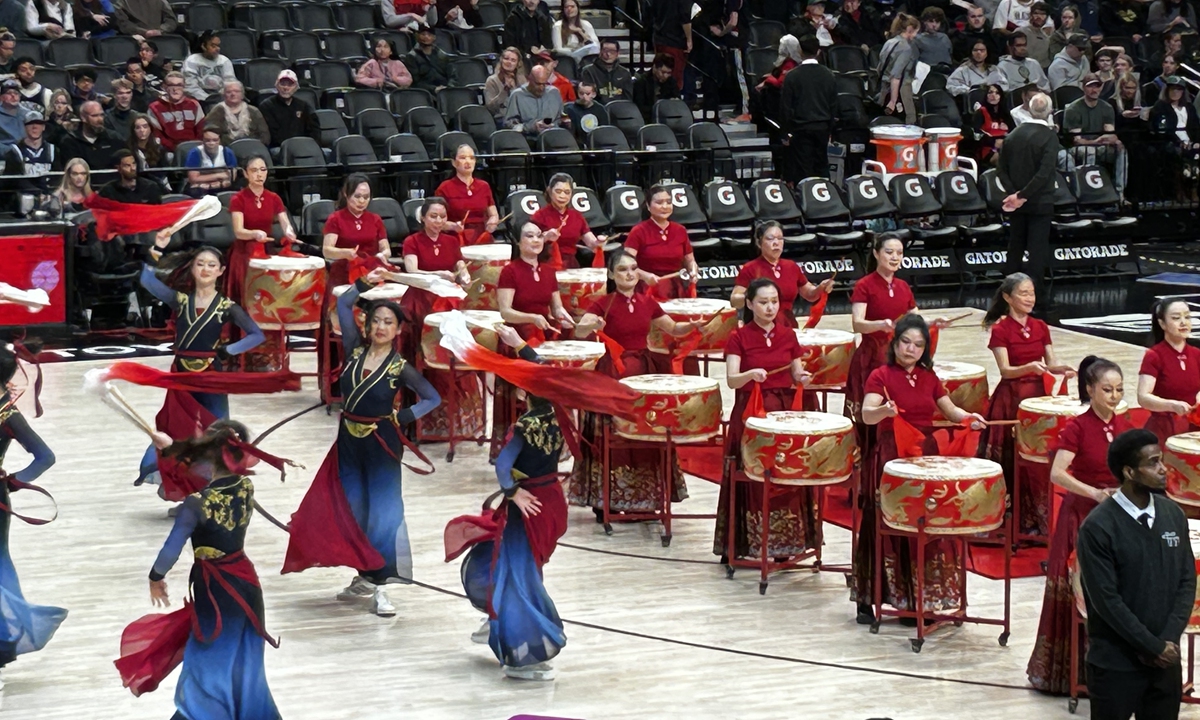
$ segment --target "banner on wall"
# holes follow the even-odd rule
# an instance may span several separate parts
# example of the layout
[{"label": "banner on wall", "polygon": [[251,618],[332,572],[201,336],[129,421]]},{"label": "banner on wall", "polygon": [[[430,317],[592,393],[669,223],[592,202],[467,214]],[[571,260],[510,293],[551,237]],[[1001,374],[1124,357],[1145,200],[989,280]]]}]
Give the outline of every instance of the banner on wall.
[{"label": "banner on wall", "polygon": [[0,237],[0,256],[4,257],[0,265],[0,280],[19,289],[26,290],[37,288],[45,291],[50,299],[50,306],[32,312],[23,305],[0,303],[0,326],[24,326],[66,323],[67,285],[63,235],[40,234]]}]

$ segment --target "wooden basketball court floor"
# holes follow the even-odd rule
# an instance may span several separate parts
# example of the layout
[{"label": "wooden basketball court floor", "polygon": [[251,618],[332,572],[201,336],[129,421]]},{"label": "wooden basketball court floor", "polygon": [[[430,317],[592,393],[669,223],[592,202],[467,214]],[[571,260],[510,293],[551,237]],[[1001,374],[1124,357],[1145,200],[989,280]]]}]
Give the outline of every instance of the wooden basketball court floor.
[{"label": "wooden basketball court floor", "polygon": [[[1046,697],[1027,689],[1024,671],[1034,641],[1044,583],[1040,577],[1014,580],[1012,639],[1000,648],[997,627],[970,625],[938,631],[916,655],[907,642],[912,631],[887,622],[876,636],[857,624],[842,574],[795,572],[772,577],[766,596],[758,594],[757,572],[742,570],[730,581],[712,553],[712,520],[677,520],[671,547],[660,546],[658,523],[617,525],[609,538],[588,509],[572,508],[567,536],[545,571],[547,586],[567,624],[568,645],[555,662],[560,675],[553,684],[506,680],[487,647],[469,642],[482,617],[460,596],[459,563],[443,564],[442,529],[449,518],[475,510],[496,485],[484,448],[462,446],[453,464],[444,462],[444,445],[428,447],[438,469],[432,476],[404,475],[404,494],[419,586],[393,586],[390,593],[399,615],[387,620],[369,614],[366,606],[338,602],[334,594],[353,577],[349,569],[326,569],[280,576],[287,535],[258,516],[250,527],[246,548],[262,576],[269,629],[283,644],[267,651],[267,675],[283,717],[313,719],[376,717],[500,719],[523,713],[569,718],[961,718],[1067,718],[1066,699]],[[112,664],[123,625],[150,611],[146,574],[170,528],[166,505],[150,488],[131,485],[146,438],[80,389],[83,373],[102,362],[45,364],[45,416],[30,422],[56,452],[59,463],[40,480],[57,498],[61,516],[47,527],[13,523],[10,548],[29,600],[68,608],[71,613],[47,648],[7,667],[0,718],[168,718],[173,712],[174,675],[156,692],[136,699],[123,688]],[[285,424],[264,441],[263,448],[306,464],[283,484],[265,470],[256,481],[258,500],[280,519],[294,511],[335,435],[336,420],[318,408]],[[1133,402],[1141,347],[1055,328],[1052,333],[1060,359],[1076,364],[1086,353],[1101,353],[1125,367],[1127,398]],[[257,433],[318,401],[314,383],[307,378],[302,393],[231,398],[232,414]],[[993,385],[998,380],[976,309],[973,318],[943,332],[938,357],[986,366]],[[968,586],[974,610],[991,616],[1001,611],[1001,583],[971,575]],[[691,498],[676,507],[681,512],[712,513],[717,486],[691,477]],[[830,527],[824,556],[828,564],[849,561],[849,533]],[[127,386],[122,390],[148,418],[158,410],[163,391]],[[174,608],[185,597],[189,550],[168,578]],[[848,316],[828,317],[822,327],[849,329]],[[27,456],[14,445],[6,466],[20,468]],[[314,356],[300,353],[293,362],[298,370],[312,370]],[[947,308],[927,315],[957,316],[961,311]],[[1185,708],[1183,716],[1200,718],[1200,710]]]}]

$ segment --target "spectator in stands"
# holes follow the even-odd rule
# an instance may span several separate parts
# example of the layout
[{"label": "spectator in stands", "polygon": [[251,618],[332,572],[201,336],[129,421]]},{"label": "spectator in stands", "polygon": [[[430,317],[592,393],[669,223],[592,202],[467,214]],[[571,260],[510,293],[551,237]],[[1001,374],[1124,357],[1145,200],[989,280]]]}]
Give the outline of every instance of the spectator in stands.
[{"label": "spectator in stands", "polygon": [[31,112],[25,118],[25,136],[16,146],[22,158],[26,175],[39,178],[31,183],[42,193],[48,193],[49,189],[46,177],[50,172],[62,172],[64,164],[64,160],[58,148],[45,140],[46,119],[39,113]]},{"label": "spectator in stands", "polygon": [[[1119,137],[1123,126],[1131,130],[1135,125],[1140,129],[1144,129],[1144,124],[1149,115],[1149,107],[1144,106],[1137,78],[1131,72],[1117,77],[1116,82],[1117,91],[1112,100],[1117,117],[1116,121]],[[1124,137],[1122,142],[1129,143]]]},{"label": "spectator in stands", "polygon": [[120,149],[114,156],[118,177],[100,189],[99,195],[104,198],[122,203],[145,204],[157,205],[162,203],[162,186],[158,183],[139,176],[137,158],[127,149]]},{"label": "spectator in stands", "polygon": [[1088,73],[1083,79],[1084,97],[1069,103],[1064,110],[1063,128],[1069,137],[1070,145],[1069,151],[1077,164],[1098,164],[1110,167],[1115,189],[1123,196],[1126,180],[1126,153],[1123,144],[1116,134],[1115,111],[1112,105],[1099,99],[1104,83],[1093,73]]},{"label": "spectator in stands", "polygon": [[448,55],[435,44],[436,36],[432,28],[427,25],[421,24],[416,31],[417,45],[405,56],[404,63],[413,77],[412,86],[434,93],[443,88],[452,84],[454,77],[454,72]]},{"label": "spectator in stands", "polygon": [[526,83],[512,92],[509,99],[505,117],[505,126],[523,133],[532,143],[540,133],[548,129],[559,126],[563,108],[563,102],[557,89],[549,85],[549,74],[545,66],[535,66],[530,72]]},{"label": "spectator in stands", "polygon": [[[1056,28],[1050,38],[1049,49],[1050,58],[1054,58],[1067,46],[1069,37],[1076,34],[1088,35],[1081,27],[1078,7],[1074,5],[1066,5],[1061,8],[1058,22],[1056,24]],[[1090,41],[1084,49],[1084,53],[1090,60],[1093,55]]]},{"label": "spectator in stands", "polygon": [[158,47],[156,43],[150,40],[143,40],[139,46],[139,58],[142,65],[147,83],[154,92],[162,92],[167,70],[163,64],[157,60]]},{"label": "spectator in stands", "polygon": [[1127,37],[1132,39],[1134,43],[1138,43],[1146,32],[1145,7],[1139,0],[1104,0],[1100,7],[1099,22],[1104,35],[1114,37]]},{"label": "spectator in stands", "polygon": [[1039,64],[1026,56],[1027,50],[1027,38],[1021,34],[1014,33],[1009,37],[1008,46],[1010,54],[1002,56],[989,82],[999,84],[1006,92],[1032,83],[1045,92],[1049,92],[1050,88],[1048,80]]},{"label": "spectator in stands", "polygon": [[1019,29],[1028,25],[1035,0],[1001,0],[993,17],[993,28],[996,33],[1002,36],[1008,36],[1015,32]]},{"label": "spectator in stands", "polygon": [[11,32],[0,33],[0,81],[12,78],[16,72],[17,59],[15,58],[16,38]]},{"label": "spectator in stands", "polygon": [[105,128],[105,113],[99,102],[87,101],[80,108],[81,121],[78,133],[69,135],[61,141],[59,146],[65,159],[80,157],[88,162],[89,167],[109,168],[114,166],[114,154],[125,146],[125,140]]},{"label": "spectator in stands", "polygon": [[837,44],[853,45],[862,48],[864,52],[869,52],[871,48],[882,44],[884,40],[882,32],[879,28],[879,22],[869,9],[863,8],[861,0],[843,0],[841,7],[834,17],[836,24],[835,40]]},{"label": "spectator in stands", "polygon": [[1177,31],[1185,30],[1193,33],[1198,27],[1195,10],[1187,3],[1180,0],[1154,0],[1149,6],[1146,22],[1147,31],[1151,34],[1160,34],[1169,31]]},{"label": "spectator in stands", "polygon": [[1027,40],[1027,57],[1034,60],[1044,69],[1050,65],[1053,57],[1050,51],[1050,43],[1054,30],[1053,24],[1049,20],[1050,7],[1045,2],[1034,2],[1031,8],[1028,23],[1014,32],[1025,36]]},{"label": "spectator in stands", "polygon": [[983,40],[976,40],[972,49],[971,56],[957,67],[950,75],[947,81],[946,88],[949,93],[956,97],[961,97],[966,95],[974,88],[985,83],[994,71],[996,67],[988,61],[988,46]]},{"label": "spectator in stands", "polygon": [[27,116],[33,112],[21,105],[20,82],[14,79],[0,81],[0,147],[6,152],[17,144],[25,135],[24,121]]},{"label": "spectator in stands", "polygon": [[185,193],[198,198],[207,195],[215,195],[230,188],[237,177],[238,165],[232,150],[222,145],[221,138],[216,130],[206,127],[203,132],[202,145],[191,149],[183,165],[188,169]]},{"label": "spectator in stands", "polygon": [[808,35],[814,35],[818,40],[821,47],[828,47],[834,44],[832,31],[836,28],[837,20],[834,16],[825,14],[825,0],[806,0],[806,6],[804,14],[795,18],[788,27],[789,32],[799,38]]},{"label": "spectator in stands", "polygon": [[76,23],[76,31],[78,36],[83,38],[100,39],[114,36],[116,32],[115,12],[110,0],[72,0],[73,13]]},{"label": "spectator in stands", "polygon": [[545,49],[533,56],[532,61],[533,66],[541,65],[546,68],[551,79],[549,84],[558,90],[564,103],[573,102],[576,98],[575,90],[571,81],[561,74],[556,73],[557,61],[549,50]]},{"label": "spectator in stands", "polygon": [[691,18],[691,0],[656,0],[646,6],[647,16],[645,22],[652,32],[651,37],[656,57],[664,54],[674,59],[671,67],[677,92],[682,92],[685,99],[694,98],[694,89],[689,92],[684,83],[684,73],[688,60],[688,54],[693,50]]},{"label": "spectator in stands", "polygon": [[186,95],[184,75],[179,72],[170,72],[164,81],[165,97],[151,103],[148,114],[154,127],[156,135],[165,149],[173,153],[180,142],[200,140],[204,122],[204,114],[198,101]]},{"label": "spectator in stands", "polygon": [[880,62],[878,70],[880,75],[880,94],[878,101],[888,115],[903,111],[907,124],[916,124],[916,108],[912,87],[916,57],[916,49],[912,44],[921,26],[917,18],[904,13],[898,13],[892,23],[890,30],[890,38],[884,45],[880,52]]},{"label": "spectator in stands", "polygon": [[158,139],[154,134],[152,125],[149,117],[143,114],[135,115],[131,128],[128,144],[128,148],[134,155],[137,160],[139,172],[167,167],[169,166],[168,155]]},{"label": "spectator in stands", "polygon": [[32,110],[45,114],[50,104],[51,91],[36,81],[36,65],[33,59],[28,57],[20,57],[14,62],[15,70],[15,78],[21,85],[20,91],[22,105]]},{"label": "spectator in stands", "polygon": [[25,29],[29,36],[51,40],[66,36],[71,37],[75,36],[74,15],[72,5],[64,0],[28,0],[26,5],[25,22]]},{"label": "spectator in stands", "polygon": [[478,0],[439,0],[436,4],[437,26],[455,30],[481,28],[485,24],[477,8]]},{"label": "spectator in stands", "polygon": [[951,33],[954,61],[964,61],[971,58],[975,42],[981,40],[986,44],[988,51],[988,62],[995,63],[1004,51],[1004,45],[993,33],[987,17],[983,8],[973,5],[967,10],[966,26],[960,30],[956,30]]},{"label": "spectator in stands", "polygon": [[0,0],[0,28],[9,28],[8,34],[15,36],[12,42],[15,46],[15,37],[27,37],[26,29],[26,14],[27,10],[26,3],[22,0]]},{"label": "spectator in stands", "polygon": [[161,97],[161,93],[150,86],[145,70],[139,58],[133,57],[126,61],[124,79],[130,82],[133,96],[132,107],[139,112],[144,113],[148,112],[150,104]]},{"label": "spectator in stands", "polygon": [[214,106],[205,117],[205,128],[214,130],[218,134],[223,145],[228,145],[239,139],[253,138],[258,140],[266,146],[270,146],[271,136],[264,117],[260,110],[245,101],[244,85],[239,81],[226,81],[223,90],[223,102]]},{"label": "spectator in stands", "polygon": [[949,38],[943,30],[945,23],[945,15],[941,8],[931,6],[925,8],[920,17],[922,28],[912,42],[919,60],[931,66],[932,70],[946,74],[950,74],[952,65],[952,44]]},{"label": "spectator in stands", "polygon": [[1015,107],[1010,108],[1010,116],[1013,121],[1013,128],[1032,120],[1033,116],[1028,105],[1032,99],[1039,94],[1040,90],[1037,85],[1031,83],[1021,88],[1019,94],[1022,99],[1022,103]]},{"label": "spectator in stands", "polygon": [[199,35],[196,45],[198,51],[190,55],[184,60],[182,68],[187,95],[203,103],[220,95],[224,82],[236,79],[231,61],[220,53],[221,38],[210,30],[206,30]]},{"label": "spectator in stands", "polygon": [[87,197],[94,193],[90,182],[90,166],[83,158],[66,158],[64,171],[60,184],[53,193],[60,203],[64,214],[81,212],[86,209],[84,204]]},{"label": "spectator in stands", "polygon": [[[1067,46],[1055,57],[1048,70],[1048,80],[1053,91],[1066,86],[1083,87],[1084,76],[1090,74],[1090,65],[1085,54],[1085,49],[1090,43],[1087,37],[1081,34],[1075,34],[1070,37]],[[1102,86],[1104,81],[1097,78]]]},{"label": "spectator in stands", "polygon": [[388,91],[410,87],[414,81],[406,66],[398,59],[395,47],[386,37],[378,37],[374,43],[372,57],[357,70],[354,81],[360,86]]},{"label": "spectator in stands", "polygon": [[67,135],[75,133],[78,129],[80,121],[71,104],[69,93],[64,89],[60,88],[52,92],[51,96],[46,136],[49,141],[60,146],[62,141]]},{"label": "spectator in stands", "polygon": [[784,135],[781,130],[782,115],[781,108],[782,87],[787,74],[800,64],[801,60],[798,38],[789,34],[780,39],[777,59],[772,70],[764,76],[761,82],[754,87],[750,97],[751,103],[751,114],[760,132],[766,132],[771,150],[773,165],[778,171],[781,177],[794,177],[797,171],[791,168],[792,157],[790,148],[783,145]]},{"label": "spectator in stands", "polygon": [[133,93],[132,84],[126,80],[119,78],[112,82],[113,96],[113,104],[105,113],[105,127],[121,138],[127,138],[130,134],[132,123],[137,111],[132,108]]},{"label": "spectator in stands", "polygon": [[979,103],[975,109],[973,119],[973,126],[979,142],[978,159],[982,164],[995,164],[997,155],[1003,144],[1004,139],[1013,126],[1013,122],[1005,106],[1004,93],[1000,86],[995,84],[988,84],[985,89],[983,102]]},{"label": "spectator in stands", "polygon": [[596,100],[597,94],[597,87],[592,83],[585,80],[579,83],[576,100],[566,105],[565,111],[570,121],[570,125],[581,147],[587,147],[587,137],[596,127],[609,124],[609,116],[603,105]]},{"label": "spectator in stands", "polygon": [[1165,80],[1165,91],[1150,110],[1149,120],[1151,132],[1169,136],[1177,147],[1190,151],[1200,149],[1200,120],[1193,105],[1186,100],[1187,91],[1183,78],[1173,75]]},{"label": "spectator in stands", "polygon": [[499,214],[491,187],[486,181],[473,177],[476,166],[476,156],[470,145],[463,144],[456,148],[452,164],[455,172],[454,176],[440,183],[433,194],[445,201],[447,221],[443,230],[458,234],[461,243],[465,246],[489,242],[480,238],[486,233],[493,233],[499,223]]},{"label": "spectator in stands", "polygon": [[[699,70],[703,100],[703,110],[715,119],[719,113],[722,89],[730,79],[736,80],[742,96],[742,107],[735,112],[739,120],[750,120],[749,115],[743,115],[749,100],[745,77],[741,67],[741,39],[737,33],[742,0],[706,0],[700,4],[700,12],[692,17],[694,34],[698,33],[701,39],[694,47],[692,62]],[[827,17],[831,25],[837,22],[831,17]]]},{"label": "spectator in stands", "polygon": [[429,9],[432,3],[419,0],[415,2],[405,2],[401,0],[381,0],[382,15],[385,27],[406,32],[416,30],[419,26],[428,23]]},{"label": "spectator in stands", "polygon": [[648,121],[653,117],[653,105],[660,99],[679,98],[680,89],[675,77],[675,68],[676,58],[669,54],[659,53],[653,59],[651,68],[637,75],[633,83],[632,99],[639,109],[643,118]]},{"label": "spectator in stands", "polygon": [[1033,280],[1039,303],[1038,314],[1043,316],[1051,299],[1044,286],[1044,277],[1050,250],[1050,235],[1054,211],[1053,196],[1057,156],[1061,148],[1050,120],[1053,106],[1048,95],[1037,93],[1028,103],[1032,120],[1019,126],[1008,135],[999,154],[997,167],[999,184],[1006,194],[1002,208],[1009,216],[1010,227],[1005,276],[1022,270]]},{"label": "spectator in stands", "polygon": [[560,18],[552,25],[551,32],[554,53],[561,55],[568,55],[579,61],[588,56],[599,53],[599,40],[591,23],[581,18],[578,0],[562,0]]},{"label": "spectator in stands", "polygon": [[820,46],[816,36],[808,35],[798,39],[802,59],[799,66],[787,74],[783,83],[780,106],[782,118],[782,131],[790,148],[796,176],[783,178],[793,184],[809,177],[828,177],[828,143],[837,115],[837,83],[832,71],[817,62]]},{"label": "spectator in stands", "polygon": [[1147,67],[1161,67],[1163,61],[1167,55],[1176,54],[1183,58],[1182,33],[1178,31],[1172,30],[1163,34],[1161,39],[1162,43],[1162,47],[1149,58],[1147,62]]},{"label": "spectator in stands", "polygon": [[94,68],[88,67],[78,67],[71,71],[72,85],[70,90],[73,106],[78,110],[84,102],[94,101],[99,102],[103,105],[111,104],[111,97],[98,93],[95,89],[97,74]]},{"label": "spectator in stands", "polygon": [[526,77],[520,51],[514,47],[508,47],[503,50],[493,73],[486,81],[484,87],[485,105],[496,120],[498,126],[503,125],[509,99],[511,93],[526,82]]},{"label": "spectator in stands", "polygon": [[175,32],[178,26],[175,14],[167,0],[115,0],[116,20],[118,30],[121,34],[145,38],[151,38]]},{"label": "spectator in stands", "polygon": [[[1142,94],[1147,104],[1152,106],[1156,103],[1169,78],[1177,76],[1179,65],[1182,61],[1180,55],[1170,54],[1165,56],[1161,65],[1161,71],[1159,75],[1149,82],[1143,85]],[[1186,90],[1185,84],[1185,95],[1191,95]]]},{"label": "spectator in stands", "polygon": [[503,45],[517,47],[523,54],[530,55],[536,54],[540,49],[553,47],[550,18],[538,12],[538,0],[522,0],[513,6],[505,22],[503,33]]},{"label": "spectator in stands", "polygon": [[276,94],[263,101],[259,108],[265,120],[270,140],[269,147],[276,151],[284,141],[291,138],[306,136],[320,143],[320,127],[314,109],[305,101],[294,96],[299,86],[295,72],[288,68],[279,73],[275,84]]},{"label": "spectator in stands", "polygon": [[600,43],[600,57],[582,71],[581,79],[596,85],[599,101],[605,104],[613,100],[631,100],[633,91],[633,77],[629,70],[619,63],[619,44],[615,39],[605,38]]},{"label": "spectator in stands", "polygon": [[1115,51],[1108,49],[1101,49],[1094,57],[1095,72],[1105,85],[1101,94],[1102,99],[1111,99],[1116,93],[1116,82],[1118,76],[1113,67],[1113,62],[1116,56]]}]

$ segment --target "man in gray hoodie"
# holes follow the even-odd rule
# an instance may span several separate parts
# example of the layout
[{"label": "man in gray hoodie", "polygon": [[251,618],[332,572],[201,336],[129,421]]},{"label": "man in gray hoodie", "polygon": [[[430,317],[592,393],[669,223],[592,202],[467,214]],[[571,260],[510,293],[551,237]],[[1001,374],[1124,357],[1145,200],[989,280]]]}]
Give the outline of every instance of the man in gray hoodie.
[{"label": "man in gray hoodie", "polygon": [[505,126],[523,133],[533,143],[540,133],[550,128],[559,126],[563,109],[563,103],[558,89],[549,85],[549,72],[546,66],[540,65],[531,69],[526,83],[512,92],[510,96],[505,117]]},{"label": "man in gray hoodie", "polygon": [[1090,72],[1090,64],[1084,52],[1089,42],[1088,38],[1081,34],[1073,34],[1069,36],[1067,45],[1055,56],[1048,69],[1048,79],[1051,89],[1055,91],[1064,86],[1082,87],[1083,77]]},{"label": "man in gray hoodie", "polygon": [[1027,39],[1023,34],[1015,33],[1010,35],[1008,43],[1009,55],[1002,56],[996,68],[988,78],[988,82],[1000,85],[1006,92],[1016,88],[1020,88],[1032,83],[1045,92],[1050,92],[1050,85],[1040,65],[1035,61],[1027,57]]}]

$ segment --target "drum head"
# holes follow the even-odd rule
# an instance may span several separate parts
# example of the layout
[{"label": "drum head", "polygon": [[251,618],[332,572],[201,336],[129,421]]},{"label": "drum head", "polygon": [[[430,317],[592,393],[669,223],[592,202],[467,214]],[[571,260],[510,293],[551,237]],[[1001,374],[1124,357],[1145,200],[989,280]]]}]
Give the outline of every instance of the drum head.
[{"label": "drum head", "polygon": [[853,426],[851,421],[844,416],[827,413],[804,411],[769,412],[765,418],[752,417],[746,419],[745,426],[755,430],[777,434],[802,435],[809,436],[835,434],[850,431]]},{"label": "drum head", "polygon": [[492,261],[507,261],[511,259],[513,250],[513,246],[506,243],[497,243],[495,244],[470,246],[461,248],[461,253],[465,260],[483,261],[485,262]]},{"label": "drum head", "polygon": [[1002,467],[994,461],[978,458],[966,457],[924,456],[920,457],[895,459],[887,462],[884,469],[885,473],[897,478],[935,481],[990,478],[1002,474]]},{"label": "drum head", "polygon": [[804,346],[815,345],[833,345],[853,343],[855,339],[854,333],[837,330],[813,328],[812,329],[799,328],[795,331],[800,345]]},{"label": "drum head", "polygon": [[256,258],[249,261],[248,266],[252,268],[273,271],[286,271],[317,270],[325,267],[325,262],[322,258],[310,257],[288,257],[276,256],[268,258]]},{"label": "drum head", "polygon": [[605,346],[599,342],[568,340],[566,341],[547,341],[538,346],[536,350],[539,355],[547,359],[570,360],[578,360],[597,359],[603,356],[606,351]]},{"label": "drum head", "polygon": [[649,374],[622,378],[620,382],[633,389],[643,393],[672,394],[681,394],[707,391],[720,388],[717,381],[704,377],[666,374]]},{"label": "drum head", "polygon": [[986,370],[984,367],[968,363],[956,362],[934,362],[934,369],[937,377],[943,381],[968,379],[982,377],[986,377]]}]

